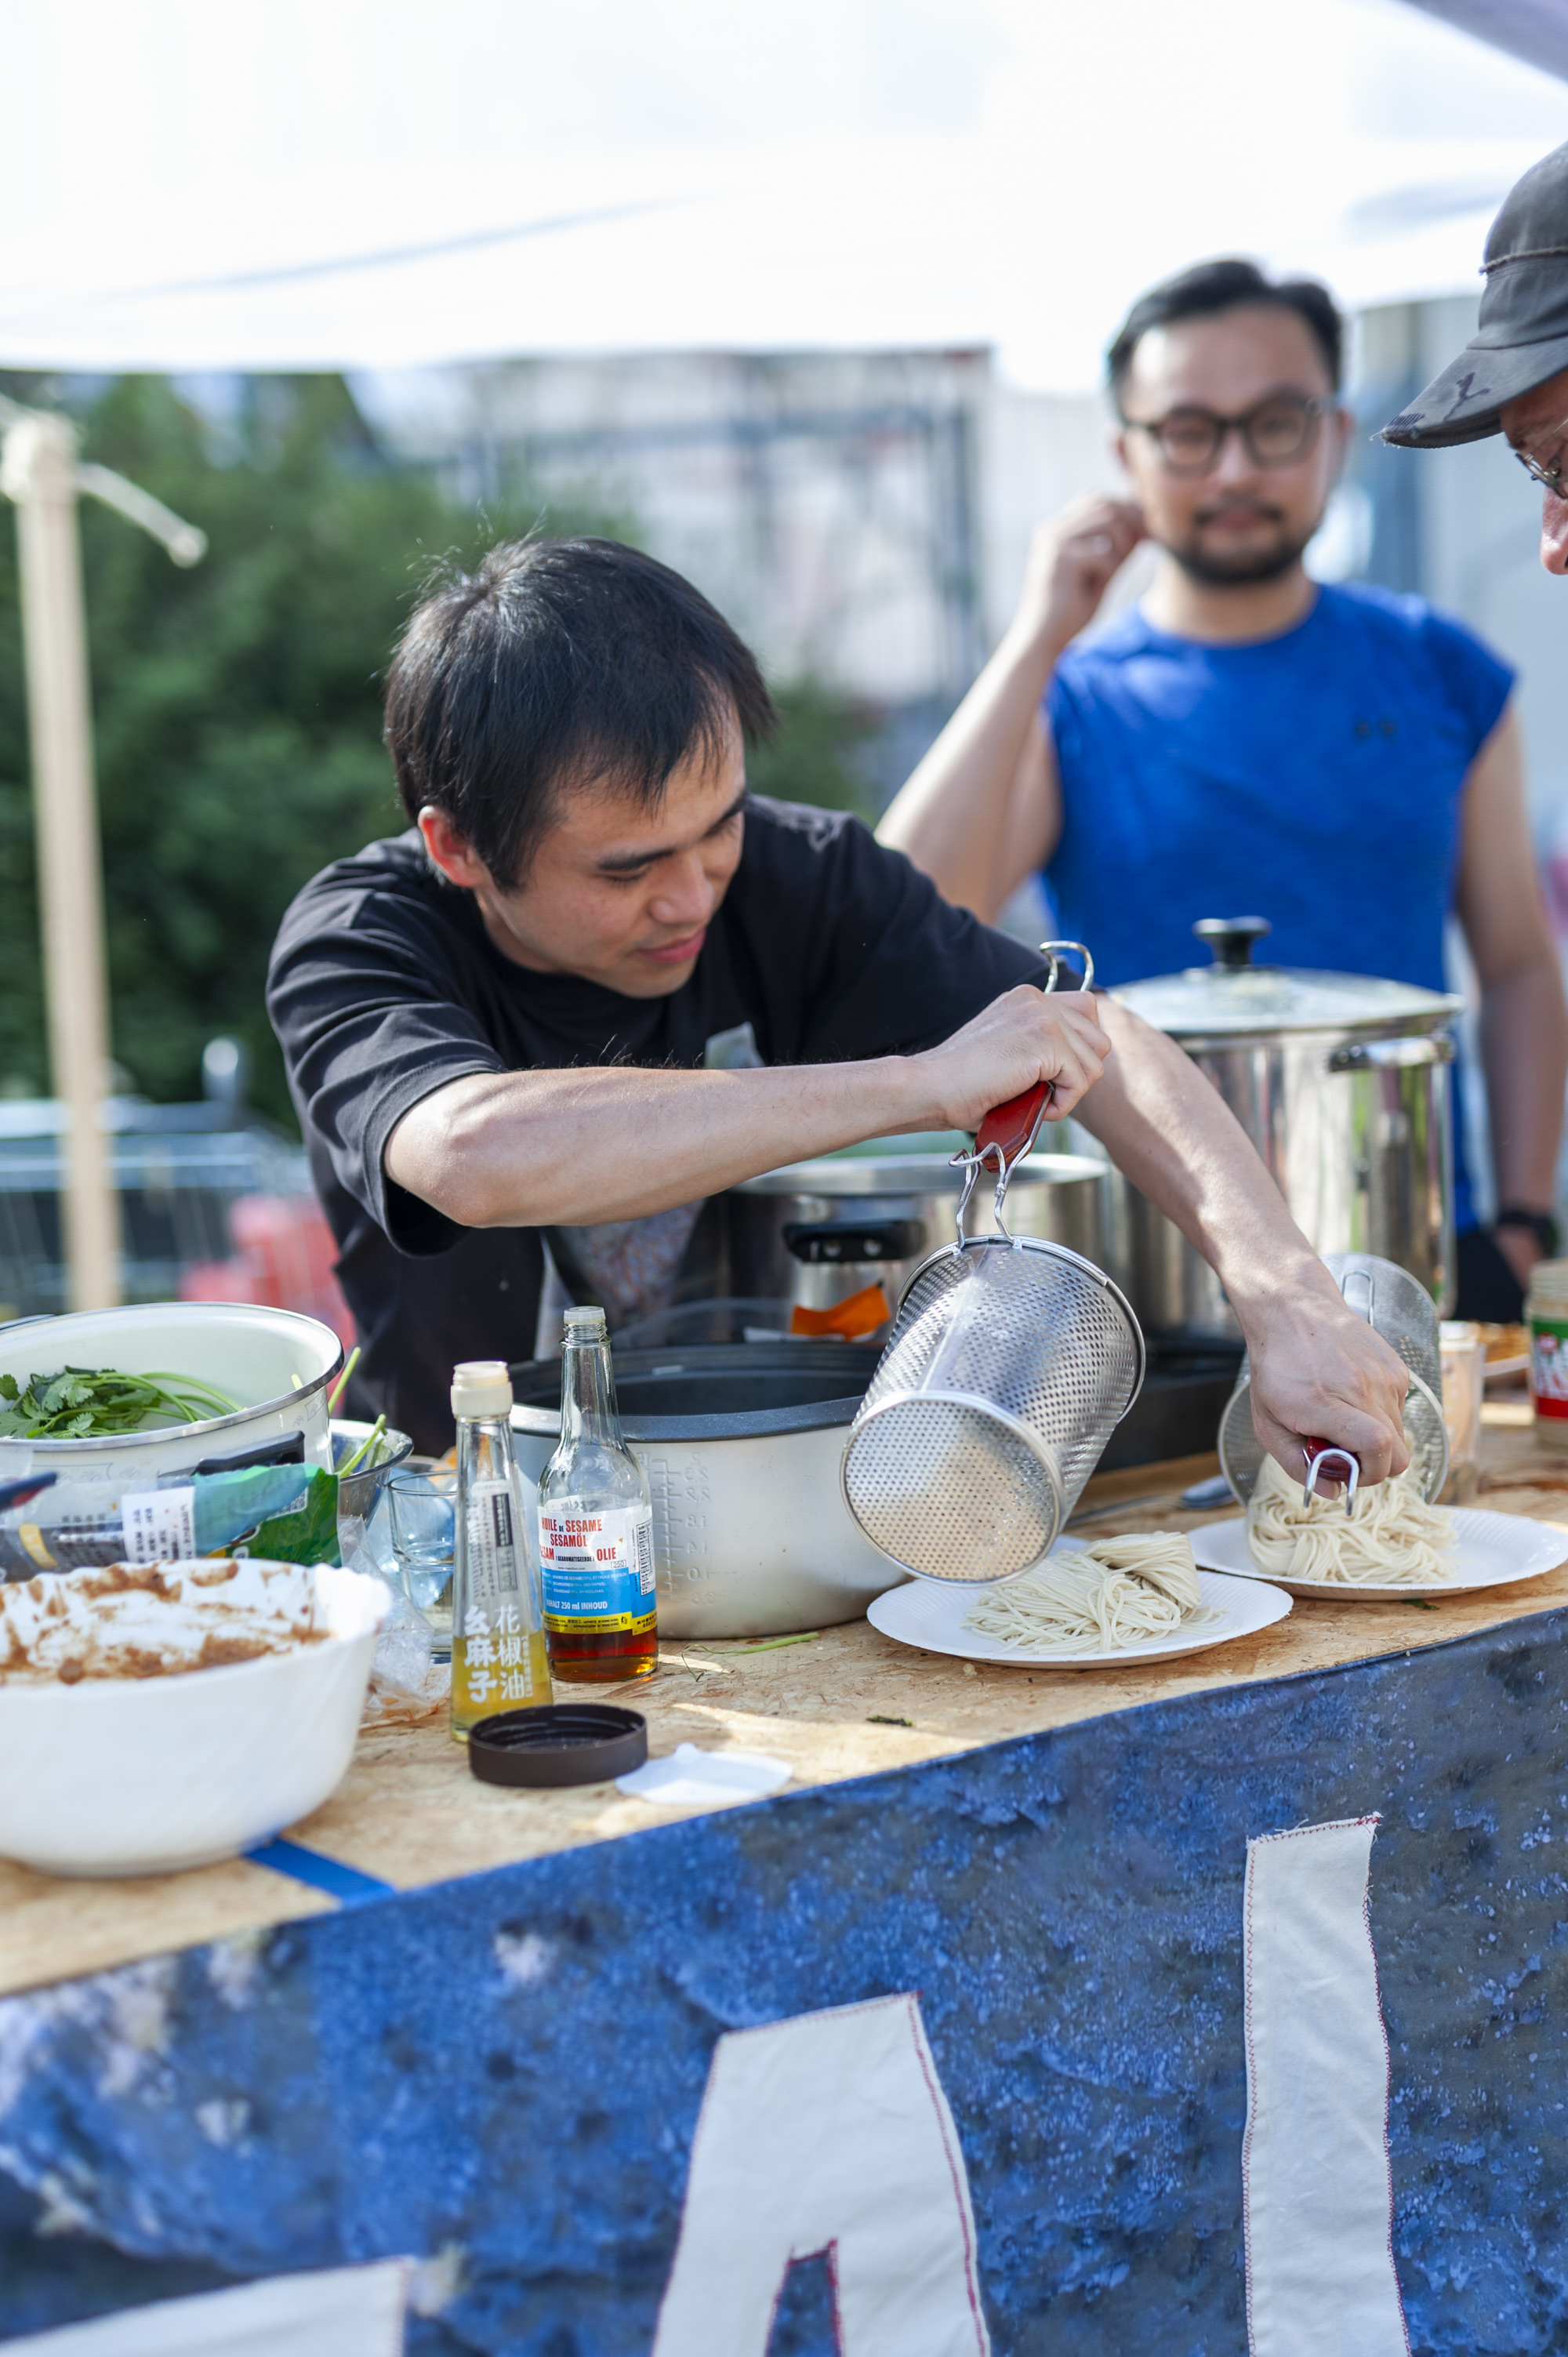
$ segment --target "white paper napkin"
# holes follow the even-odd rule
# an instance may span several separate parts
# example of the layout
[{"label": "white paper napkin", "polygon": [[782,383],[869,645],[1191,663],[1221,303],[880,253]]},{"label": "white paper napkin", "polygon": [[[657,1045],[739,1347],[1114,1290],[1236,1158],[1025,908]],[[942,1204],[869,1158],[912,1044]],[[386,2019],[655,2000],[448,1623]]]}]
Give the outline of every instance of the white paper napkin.
[{"label": "white paper napkin", "polygon": [[708,1752],[691,1743],[682,1743],[671,1756],[646,1762],[643,1766],[616,1780],[619,1792],[663,1805],[682,1806],[742,1802],[774,1792],[789,1781],[792,1772],[788,1763],[772,1756],[741,1751]]}]

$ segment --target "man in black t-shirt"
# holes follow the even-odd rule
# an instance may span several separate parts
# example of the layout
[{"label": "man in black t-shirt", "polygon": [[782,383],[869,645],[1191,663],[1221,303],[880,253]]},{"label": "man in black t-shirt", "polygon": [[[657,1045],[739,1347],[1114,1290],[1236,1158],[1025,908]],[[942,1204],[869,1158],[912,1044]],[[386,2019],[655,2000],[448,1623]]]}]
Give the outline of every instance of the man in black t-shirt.
[{"label": "man in black t-shirt", "polygon": [[977,1125],[988,1109],[1051,1080],[1054,1119],[1073,1112],[1217,1267],[1248,1337],[1261,1437],[1294,1470],[1307,1432],[1354,1448],[1370,1482],[1402,1466],[1403,1365],[1343,1304],[1238,1125],[1180,1049],[1112,1002],[1072,992],[1044,996],[1042,960],[943,901],[927,880],[850,818],[747,799],[743,748],[773,723],[755,661],[705,599],[654,560],[608,542],[532,543],[501,548],[415,611],[388,682],[387,738],[411,832],[325,869],[289,909],[274,948],[267,998],[364,1350],[353,1399],[435,1448],[451,1437],[446,1393],[456,1360],[531,1354],[547,1232],[576,1287],[625,1314],[672,1290],[704,1199],[756,1173],[880,1135]]}]

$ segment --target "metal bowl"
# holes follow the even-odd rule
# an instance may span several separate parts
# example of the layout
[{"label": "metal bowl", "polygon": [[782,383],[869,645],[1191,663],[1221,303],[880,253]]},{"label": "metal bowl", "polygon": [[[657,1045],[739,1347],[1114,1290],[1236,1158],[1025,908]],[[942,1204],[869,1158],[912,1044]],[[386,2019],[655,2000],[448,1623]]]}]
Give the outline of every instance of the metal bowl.
[{"label": "metal bowl", "polygon": [[[348,1476],[339,1475],[338,1508],[339,1518],[355,1515],[367,1523],[371,1518],[391,1472],[406,1462],[413,1453],[412,1437],[388,1426],[381,1433],[382,1447],[373,1463],[362,1466]],[[370,1423],[334,1419],[330,1427],[334,1469],[352,1457],[374,1429]]]}]

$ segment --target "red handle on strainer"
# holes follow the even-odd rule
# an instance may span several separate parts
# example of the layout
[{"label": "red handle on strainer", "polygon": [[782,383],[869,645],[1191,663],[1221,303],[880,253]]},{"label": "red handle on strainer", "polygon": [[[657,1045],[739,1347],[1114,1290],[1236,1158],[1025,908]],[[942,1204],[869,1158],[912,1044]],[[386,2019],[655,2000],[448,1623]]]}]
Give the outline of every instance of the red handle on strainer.
[{"label": "red handle on strainer", "polygon": [[1346,1512],[1351,1513],[1361,1469],[1359,1458],[1346,1448],[1319,1437],[1304,1437],[1302,1446],[1307,1461],[1304,1485],[1304,1505],[1309,1503],[1316,1493],[1316,1484],[1326,1458],[1338,1458],[1348,1470],[1338,1478],[1344,1479],[1346,1490]]},{"label": "red handle on strainer", "polygon": [[1001,1156],[1000,1168],[1010,1171],[1016,1160],[1030,1150],[1055,1092],[1054,1082],[1044,1079],[1028,1091],[990,1110],[976,1131],[974,1153],[983,1158],[990,1148],[998,1149]]},{"label": "red handle on strainer", "polygon": [[[1030,1090],[989,1110],[977,1129],[973,1149],[951,1157],[954,1167],[967,1167],[967,1177],[958,1216],[960,1240],[963,1238],[963,1216],[981,1166],[994,1170],[997,1178],[996,1205],[999,1224],[1008,1181],[1016,1164],[1032,1148],[1046,1113],[1055,1095],[1055,1082],[1047,1079],[1037,1082]],[[1047,942],[1039,946],[1050,967],[1045,991],[1055,990],[1061,970],[1061,952],[1074,951],[1083,964],[1082,989],[1093,989],[1094,963],[1087,948],[1079,942]]]}]

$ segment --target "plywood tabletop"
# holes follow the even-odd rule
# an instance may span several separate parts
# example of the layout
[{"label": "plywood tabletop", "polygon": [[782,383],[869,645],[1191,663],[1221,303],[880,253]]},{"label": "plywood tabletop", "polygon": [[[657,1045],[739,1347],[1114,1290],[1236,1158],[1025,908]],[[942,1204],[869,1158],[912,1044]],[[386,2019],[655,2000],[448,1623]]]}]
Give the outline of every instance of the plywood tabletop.
[{"label": "plywood tabletop", "polygon": [[[1568,1456],[1552,1457],[1533,1439],[1527,1405],[1506,1402],[1487,1407],[1478,1504],[1562,1527],[1563,1563],[1544,1577],[1460,1598],[1389,1603],[1296,1601],[1291,1616],[1253,1638],[1140,1669],[1049,1670],[962,1663],[899,1646],[860,1621],[787,1645],[665,1645],[657,1675],[634,1686],[575,1690],[585,1698],[631,1702],[648,1717],[651,1757],[690,1741],[710,1749],[763,1750],[787,1761],[794,1790],[890,1770],[1144,1704],[1421,1648],[1568,1603]],[[611,1783],[549,1793],[499,1790],[475,1781],[440,1710],[370,1711],[351,1767],[338,1792],[287,1838],[401,1891],[669,1822],[680,1813],[622,1796]],[[250,1938],[271,1924],[330,1909],[337,1900],[286,1876],[243,1859],[177,1877],[126,1882],[62,1882],[0,1863],[0,1992],[19,1990],[209,1940]],[[1223,1511],[1183,1512],[1180,1491],[1218,1466],[1208,1457],[1101,1476],[1086,1491],[1075,1527],[1084,1534],[1195,1527]]]}]

